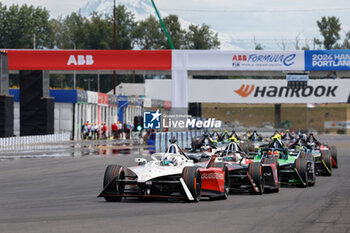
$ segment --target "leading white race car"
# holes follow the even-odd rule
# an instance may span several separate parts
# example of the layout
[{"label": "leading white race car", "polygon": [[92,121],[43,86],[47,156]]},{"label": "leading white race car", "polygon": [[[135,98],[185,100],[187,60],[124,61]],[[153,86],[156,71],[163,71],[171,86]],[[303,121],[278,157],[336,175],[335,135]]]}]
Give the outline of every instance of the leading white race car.
[{"label": "leading white race car", "polygon": [[123,198],[131,197],[150,198],[183,199],[190,201],[197,202],[204,196],[214,199],[226,199],[229,193],[229,180],[228,171],[224,163],[220,162],[215,163],[206,168],[200,168],[194,164],[174,141],[168,148],[164,154],[154,154],[149,162],[143,158],[136,158],[137,166],[126,168],[120,165],[110,165],[106,168],[103,185],[103,190],[98,197],[104,197],[106,201],[119,201]]}]

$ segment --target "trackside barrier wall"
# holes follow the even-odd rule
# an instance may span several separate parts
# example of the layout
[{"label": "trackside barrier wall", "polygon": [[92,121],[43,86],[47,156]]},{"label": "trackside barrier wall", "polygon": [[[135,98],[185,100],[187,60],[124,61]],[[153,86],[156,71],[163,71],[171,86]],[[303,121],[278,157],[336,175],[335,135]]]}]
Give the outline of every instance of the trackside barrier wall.
[{"label": "trackside barrier wall", "polygon": [[167,149],[170,144],[169,140],[173,138],[175,138],[179,147],[183,149],[186,148],[190,148],[191,146],[192,138],[197,137],[203,135],[203,131],[199,130],[195,131],[179,132],[162,132],[156,133],[155,146],[155,151],[158,153],[163,152]]},{"label": "trackside barrier wall", "polygon": [[0,150],[7,150],[14,149],[18,146],[33,144],[52,143],[70,141],[71,134],[69,133],[64,133],[62,134],[41,135],[35,136],[28,136],[16,137],[0,138]]}]

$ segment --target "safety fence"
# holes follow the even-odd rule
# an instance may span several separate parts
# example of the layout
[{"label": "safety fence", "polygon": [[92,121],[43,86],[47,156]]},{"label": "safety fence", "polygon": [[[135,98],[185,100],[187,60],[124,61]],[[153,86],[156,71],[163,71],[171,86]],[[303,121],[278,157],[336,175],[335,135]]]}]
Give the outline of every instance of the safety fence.
[{"label": "safety fence", "polygon": [[37,144],[56,143],[61,142],[70,141],[71,135],[70,133],[64,133],[60,134],[42,135],[30,136],[12,137],[4,138],[0,138],[0,150],[8,150],[15,149],[20,146]]},{"label": "safety fence", "polygon": [[190,148],[191,146],[192,138],[201,136],[204,132],[200,130],[195,130],[197,131],[176,132],[162,132],[156,133],[155,144],[155,151],[158,152],[164,152],[170,144],[170,139],[171,139],[175,138],[180,148]]}]

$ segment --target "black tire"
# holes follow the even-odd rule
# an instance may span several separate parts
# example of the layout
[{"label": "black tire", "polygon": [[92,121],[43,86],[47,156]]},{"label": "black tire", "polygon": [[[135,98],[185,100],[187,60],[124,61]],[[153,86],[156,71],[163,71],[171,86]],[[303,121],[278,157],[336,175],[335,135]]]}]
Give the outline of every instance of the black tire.
[{"label": "black tire", "polygon": [[[124,193],[124,184],[120,183],[117,183],[118,179],[124,179],[125,177],[125,172],[122,166],[118,165],[108,165],[105,172],[103,184],[103,188],[104,188],[110,183],[112,179],[116,177],[116,179],[110,184],[108,189],[105,190],[105,192],[109,192],[114,193],[118,195],[120,195]],[[123,198],[120,196],[104,196],[105,200],[109,202],[118,202]]]},{"label": "black tire", "polygon": [[276,188],[268,190],[271,192],[279,192],[280,190],[280,185],[281,181],[280,172],[279,163],[277,158],[265,158],[262,160],[262,164],[276,164],[277,172],[278,182],[278,186]]},{"label": "black tire", "polygon": [[[316,183],[315,163],[315,159],[313,155],[311,154],[313,153],[306,153],[306,158],[311,161],[313,161],[310,165],[310,166],[314,166],[309,168],[310,170],[311,168],[313,172],[308,172],[308,176],[312,176],[313,177],[309,177],[309,181],[308,185],[310,186],[314,186]],[[313,181],[310,181],[311,180]]]},{"label": "black tire", "polygon": [[275,187],[277,188],[270,190],[273,192],[279,192],[280,190],[280,186],[281,180],[280,171],[279,162],[277,158],[271,158],[270,160],[270,164],[276,164],[277,171],[278,183],[278,187]]},{"label": "black tire", "polygon": [[[192,167],[188,166],[190,167],[184,167],[182,173],[182,177],[190,192],[194,199],[192,202],[197,202],[200,200],[201,190],[201,175],[198,167]],[[186,200],[189,201],[191,200]]]},{"label": "black tire", "polygon": [[224,193],[221,199],[227,200],[226,199],[228,198],[230,191],[230,184],[229,171],[227,167],[225,165],[224,167],[224,177],[225,181],[224,186]]},{"label": "black tire", "polygon": [[330,147],[331,152],[332,164],[332,168],[338,168],[338,163],[337,154],[337,150],[336,145],[335,147],[334,145]]},{"label": "black tire", "polygon": [[255,152],[255,148],[254,144],[249,143],[248,146],[248,153],[251,152]]},{"label": "black tire", "polygon": [[307,157],[305,153],[306,152],[301,152],[300,156],[297,158],[307,159]]},{"label": "black tire", "polygon": [[257,186],[258,190],[257,192],[253,187],[251,190],[249,190],[250,194],[260,194],[260,195],[264,193],[264,185],[262,173],[262,167],[260,163],[261,162],[252,162],[254,163],[249,163],[248,168],[248,173],[255,185]]},{"label": "black tire", "polygon": [[[309,169],[312,169],[313,171],[313,173],[307,172],[307,176],[308,182],[308,186],[313,186],[317,183],[316,182],[315,167]],[[308,166],[310,160],[313,161],[314,161],[314,156],[310,153],[304,153],[304,152],[298,157],[306,160],[307,160],[307,166]],[[307,171],[308,171],[309,168],[307,167]],[[314,162],[313,163],[314,165]],[[313,177],[310,177],[311,176]]]},{"label": "black tire", "polygon": [[322,164],[324,167],[324,173],[323,171],[322,175],[327,176],[331,176],[332,174],[332,166],[331,155],[329,150],[325,151],[321,151],[321,156]]},{"label": "black tire", "polygon": [[308,185],[308,181],[307,164],[307,160],[304,158],[299,158],[295,160],[295,167],[302,181],[300,185],[298,185],[296,186],[303,187],[307,187]]},{"label": "black tire", "polygon": [[228,168],[227,168],[225,163],[221,163],[222,162],[218,163],[213,163],[213,166],[210,167],[217,168],[222,168],[224,172],[224,192],[222,196],[213,198],[209,198],[212,200],[226,200],[228,198],[230,190],[230,184],[229,173]]}]

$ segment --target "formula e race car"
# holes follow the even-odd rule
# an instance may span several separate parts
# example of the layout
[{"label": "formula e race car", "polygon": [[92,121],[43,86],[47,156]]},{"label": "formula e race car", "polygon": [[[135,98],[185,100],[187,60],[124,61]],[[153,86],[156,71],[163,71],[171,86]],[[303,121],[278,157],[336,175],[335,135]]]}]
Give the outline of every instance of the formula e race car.
[{"label": "formula e race car", "polygon": [[187,201],[198,202],[201,197],[208,197],[211,199],[226,199],[229,193],[229,183],[228,170],[224,163],[214,162],[211,167],[200,168],[194,164],[174,141],[163,154],[154,154],[151,161],[147,161],[143,158],[139,158],[135,159],[139,166],[125,168],[120,165],[110,165],[106,168],[103,185],[103,190],[98,197],[104,197],[106,201],[119,201],[123,198],[135,197],[144,199],[145,198],[183,199]]},{"label": "formula e race car", "polygon": [[250,194],[262,194],[266,191],[278,192],[280,187],[278,161],[265,159],[255,162],[248,157],[239,145],[235,142],[231,142],[223,151],[217,153],[208,161],[208,165],[205,163],[198,163],[197,165],[204,167],[211,167],[215,159],[221,161],[225,163],[228,169],[230,181],[230,189],[232,192],[239,191],[249,191]]},{"label": "formula e race car", "polygon": [[311,133],[308,138],[305,139],[305,136],[301,136],[297,141],[289,146],[290,150],[293,151],[303,150],[307,152],[313,156],[315,160],[315,173],[318,175],[323,175],[328,176],[332,175],[332,167],[336,168],[338,165],[336,148],[334,146],[329,148],[327,145],[323,145],[318,141],[315,138]]},{"label": "formula e race car", "polygon": [[328,146],[327,144],[322,143],[315,138],[314,134],[310,133],[307,139],[306,140],[307,143],[312,146],[312,149],[317,151],[318,149],[320,152],[325,151],[327,154],[327,150],[330,156],[330,164],[332,165],[329,165],[329,161],[326,162],[328,162],[328,166],[327,167],[329,171],[332,168],[338,168],[337,147],[333,145],[332,146]]},{"label": "formula e race car", "polygon": [[247,148],[246,152],[248,153],[252,152],[256,152],[261,146],[268,144],[268,141],[260,135],[256,132],[258,131],[254,131],[254,132],[248,135],[247,138]]},{"label": "formula e race car", "polygon": [[266,157],[270,157],[277,158],[279,163],[281,178],[281,184],[285,184],[290,185],[294,184],[298,186],[305,187],[315,185],[316,181],[315,170],[315,159],[310,153],[306,153],[300,150],[296,153],[292,155],[289,151],[282,143],[282,142],[276,139],[274,139],[269,145],[264,148],[259,149],[257,156],[254,158],[257,160]]}]

